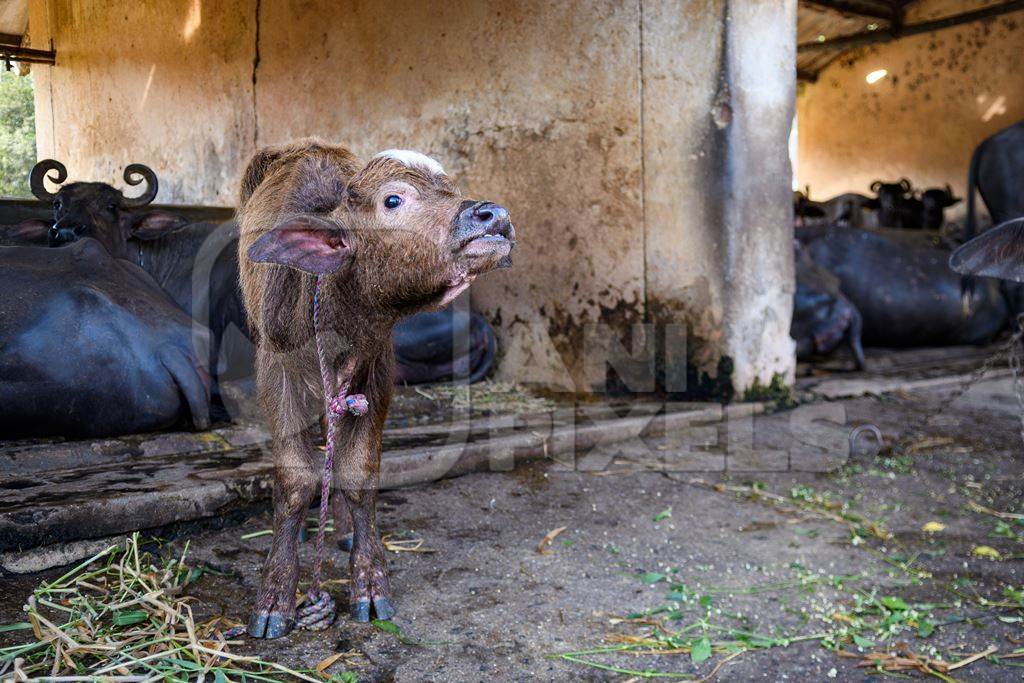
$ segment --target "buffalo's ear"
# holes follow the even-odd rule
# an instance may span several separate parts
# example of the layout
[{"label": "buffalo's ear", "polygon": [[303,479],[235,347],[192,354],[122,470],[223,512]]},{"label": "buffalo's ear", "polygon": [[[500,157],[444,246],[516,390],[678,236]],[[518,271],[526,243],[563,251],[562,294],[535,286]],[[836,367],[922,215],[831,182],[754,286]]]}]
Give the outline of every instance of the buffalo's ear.
[{"label": "buffalo's ear", "polygon": [[143,213],[132,214],[132,224],[131,237],[142,240],[152,240],[164,237],[167,233],[187,224],[187,220],[181,216],[164,211],[156,210]]},{"label": "buffalo's ear", "polygon": [[256,240],[247,252],[250,260],[259,263],[271,263],[283,265],[315,275],[334,273],[351,260],[353,253],[352,239],[347,230],[336,222],[313,216],[303,215],[286,220]]},{"label": "buffalo's ear", "polygon": [[1024,219],[1016,219],[989,230],[958,248],[950,257],[949,264],[954,271],[967,275],[975,275],[1024,282]]},{"label": "buffalo's ear", "polygon": [[37,244],[44,245],[48,243],[48,233],[53,223],[37,219],[30,219],[21,222],[15,225],[0,229],[0,236],[15,243],[29,245]]},{"label": "buffalo's ear", "polygon": [[944,203],[946,207],[952,206],[962,201],[962,198],[954,196],[950,193],[947,197],[946,201]]}]

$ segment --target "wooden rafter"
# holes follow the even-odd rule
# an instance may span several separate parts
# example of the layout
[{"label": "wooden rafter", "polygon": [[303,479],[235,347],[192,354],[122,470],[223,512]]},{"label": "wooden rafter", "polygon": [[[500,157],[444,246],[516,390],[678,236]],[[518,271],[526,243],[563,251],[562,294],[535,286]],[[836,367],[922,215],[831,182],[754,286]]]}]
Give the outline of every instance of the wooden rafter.
[{"label": "wooden rafter", "polygon": [[803,54],[860,47],[872,44],[889,42],[902,38],[940,30],[994,17],[1024,9],[1024,0],[1010,0],[1001,4],[959,14],[909,25],[897,25],[835,38],[830,40],[812,42],[798,45],[798,52]]},{"label": "wooden rafter", "polygon": [[900,4],[883,0],[803,0],[804,4],[852,15],[856,15],[889,21],[900,14]]}]

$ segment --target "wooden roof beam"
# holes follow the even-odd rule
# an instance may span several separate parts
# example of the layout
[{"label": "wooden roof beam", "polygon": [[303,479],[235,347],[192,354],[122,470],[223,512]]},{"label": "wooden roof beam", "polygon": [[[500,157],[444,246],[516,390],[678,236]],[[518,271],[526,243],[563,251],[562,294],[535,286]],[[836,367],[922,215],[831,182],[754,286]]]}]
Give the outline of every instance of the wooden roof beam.
[{"label": "wooden roof beam", "polygon": [[900,10],[899,5],[883,0],[803,0],[804,4],[838,12],[888,21],[899,15]]},{"label": "wooden roof beam", "polygon": [[889,42],[902,38],[932,32],[1002,15],[1024,9],[1024,0],[1011,0],[1002,4],[911,25],[898,25],[888,28],[880,28],[874,31],[867,31],[818,42],[805,43],[798,46],[798,52],[804,54],[842,49],[849,49],[879,43]]}]

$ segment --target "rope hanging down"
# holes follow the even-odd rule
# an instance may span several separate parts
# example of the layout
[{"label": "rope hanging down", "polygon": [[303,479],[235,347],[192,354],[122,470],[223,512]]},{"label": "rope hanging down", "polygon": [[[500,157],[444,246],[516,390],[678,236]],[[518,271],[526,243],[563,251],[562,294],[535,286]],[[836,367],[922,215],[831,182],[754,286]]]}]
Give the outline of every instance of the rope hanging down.
[{"label": "rope hanging down", "polygon": [[336,607],[328,592],[321,589],[321,579],[324,551],[324,540],[328,514],[334,459],[334,449],[337,421],[348,412],[357,418],[368,413],[368,402],[364,394],[348,394],[353,368],[350,363],[336,392],[332,388],[333,383],[323,342],[320,320],[321,276],[316,277],[313,295],[313,316],[314,334],[325,399],[326,419],[327,427],[324,464],[321,483],[321,491],[314,571],[311,585],[304,603],[297,613],[297,625],[308,630],[321,630],[327,628],[335,619]]}]

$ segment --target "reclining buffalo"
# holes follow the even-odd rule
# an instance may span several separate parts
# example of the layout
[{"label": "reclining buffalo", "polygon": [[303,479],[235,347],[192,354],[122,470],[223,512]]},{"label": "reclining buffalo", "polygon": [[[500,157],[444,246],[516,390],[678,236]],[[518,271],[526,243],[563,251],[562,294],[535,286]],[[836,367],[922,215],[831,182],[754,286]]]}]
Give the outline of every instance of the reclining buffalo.
[{"label": "reclining buffalo", "polygon": [[64,249],[11,246],[0,247],[0,277],[5,291],[18,293],[0,304],[0,433],[9,436],[97,436],[157,430],[188,424],[200,430],[209,426],[209,378],[204,364],[194,351],[193,340],[205,341],[206,329],[196,326],[143,269],[123,259],[114,258],[98,240],[84,237]]},{"label": "reclining buffalo", "polygon": [[[202,353],[211,379],[211,404],[215,419],[228,419],[221,391],[222,369],[237,380],[252,376],[252,349],[247,340],[248,326],[238,287],[237,226],[234,222],[188,222],[180,216],[166,211],[145,209],[157,196],[158,182],[155,172],[141,164],[131,164],[125,169],[124,179],[130,186],[146,181],[145,191],[139,196],[130,199],[109,184],[96,182],[75,182],[64,185],[55,193],[45,189],[44,179],[50,171],[56,173],[48,178],[58,184],[66,180],[67,172],[63,164],[54,160],[43,160],[34,167],[30,180],[32,192],[40,200],[53,203],[54,221],[29,220],[18,226],[17,234],[21,240],[38,243],[44,240],[52,247],[59,247],[86,237],[97,239],[112,257],[134,263],[144,269],[184,312],[210,332],[208,346]],[[232,330],[237,331],[229,356],[222,358],[225,336]]]},{"label": "reclining buffalo", "polygon": [[927,236],[893,232],[844,229],[825,229],[804,235],[804,248],[812,262],[837,276],[842,293],[860,313],[863,321],[863,340],[865,345],[892,347],[955,345],[985,343],[996,337],[1019,312],[1020,304],[1016,286],[987,279],[980,281],[974,297],[969,301],[962,299],[960,277],[948,268],[949,250],[928,243]]},{"label": "reclining buffalo", "polygon": [[866,369],[862,343],[862,318],[856,307],[842,294],[838,278],[824,268],[813,262],[798,241],[795,245],[796,287],[794,295],[790,334],[796,343],[797,358],[803,360],[828,354],[844,344],[850,349],[856,370]]}]

